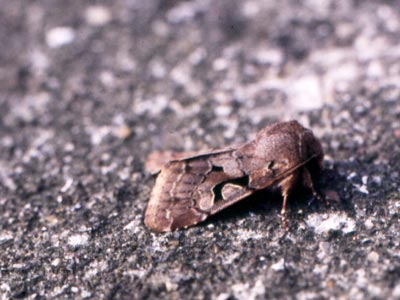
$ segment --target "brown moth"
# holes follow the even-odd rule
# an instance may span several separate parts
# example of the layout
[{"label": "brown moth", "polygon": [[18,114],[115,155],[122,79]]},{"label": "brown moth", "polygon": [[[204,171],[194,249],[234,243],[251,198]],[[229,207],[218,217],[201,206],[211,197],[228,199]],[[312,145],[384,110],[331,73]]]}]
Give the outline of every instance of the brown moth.
[{"label": "brown moth", "polygon": [[311,190],[314,196],[319,198],[314,188],[314,182],[322,169],[323,157],[323,151],[320,143],[310,130],[306,129],[296,121],[290,121],[270,125],[258,132],[254,140],[239,146],[202,153],[193,152],[187,156],[183,154],[152,154],[147,163],[148,168],[154,171],[162,164],[165,157],[173,157],[163,165],[155,183],[145,215],[144,224],[150,229],[157,232],[165,232],[194,225],[205,220],[209,216],[214,214],[250,195],[259,190],[269,188],[280,188],[283,198],[283,203],[281,214],[283,225],[288,229],[286,217],[286,206],[289,193],[298,182]]}]

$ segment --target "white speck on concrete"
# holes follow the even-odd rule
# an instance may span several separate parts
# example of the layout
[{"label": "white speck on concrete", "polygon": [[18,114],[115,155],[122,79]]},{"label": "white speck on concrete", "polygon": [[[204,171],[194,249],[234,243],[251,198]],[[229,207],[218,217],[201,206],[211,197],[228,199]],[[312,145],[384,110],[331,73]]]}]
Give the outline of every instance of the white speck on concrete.
[{"label": "white speck on concrete", "polygon": [[163,21],[159,20],[152,21],[151,28],[155,35],[159,36],[160,37],[166,37],[169,35],[170,31],[170,30],[167,24]]},{"label": "white speck on concrete", "polygon": [[216,116],[220,117],[224,117],[229,116],[232,111],[232,107],[227,105],[219,105],[215,108],[215,112]]},{"label": "white speck on concrete", "polygon": [[389,215],[393,216],[398,214],[400,210],[400,201],[397,200],[399,199],[394,198],[392,199],[391,199],[387,202],[387,206]]},{"label": "white speck on concrete", "polygon": [[129,231],[133,233],[137,233],[140,229],[140,220],[138,219],[132,221],[126,225],[125,225],[123,229]]},{"label": "white speck on concrete", "polygon": [[372,177],[373,182],[380,186],[382,184],[382,180],[381,176],[376,175]]},{"label": "white speck on concrete", "polygon": [[[11,289],[9,285],[5,283],[1,283],[0,286],[0,291],[9,292],[11,291]],[[1,297],[0,299],[2,299]],[[6,299],[5,297],[4,299]]]},{"label": "white speck on concrete", "polygon": [[283,258],[279,260],[275,263],[271,265],[271,269],[274,271],[279,272],[277,271],[282,271],[284,270],[284,266],[285,262]]},{"label": "white speck on concrete", "polygon": [[265,294],[265,287],[261,279],[257,279],[253,287],[251,288],[250,289],[249,283],[239,283],[232,285],[232,291],[235,298],[239,300],[254,300],[259,298],[263,298]]},{"label": "white speck on concrete", "polygon": [[326,75],[335,82],[338,83],[342,82],[349,83],[356,79],[358,77],[359,71],[358,67],[355,63],[351,62],[347,62],[343,63],[339,63],[339,64],[336,68],[332,68],[330,72]]},{"label": "white speck on concrete", "polygon": [[93,5],[95,6],[90,6],[86,9],[85,13],[85,17],[86,21],[89,25],[96,26],[101,26],[106,24],[110,22],[111,20],[111,15],[110,11],[107,7],[100,5]]},{"label": "white speck on concrete", "polygon": [[115,84],[115,78],[113,73],[109,71],[105,70],[106,71],[102,71],[99,75],[99,79],[103,85],[109,88],[112,88]]},{"label": "white speck on concrete", "polygon": [[366,273],[364,269],[360,269],[356,271],[355,270],[356,281],[356,285],[361,288],[363,288],[367,286],[368,282],[366,275]]},{"label": "white speck on concrete", "polygon": [[321,242],[319,245],[318,258],[322,259],[330,255],[332,251],[331,246],[329,242]]},{"label": "white speck on concrete", "polygon": [[236,258],[240,257],[240,253],[239,252],[235,252],[227,255],[224,255],[223,259],[223,263],[226,265],[230,265],[234,262]]},{"label": "white speck on concrete", "polygon": [[374,226],[373,222],[369,219],[367,219],[364,223],[364,224],[366,228],[367,229],[369,230],[373,228]]},{"label": "white speck on concrete", "polygon": [[339,22],[341,23],[337,24],[336,31],[335,29],[336,34],[340,40],[349,40],[355,33],[355,25],[349,22]]},{"label": "white speck on concrete", "polygon": [[88,234],[84,233],[82,234],[77,234],[73,235],[68,238],[68,244],[73,247],[79,247],[86,246],[88,242],[89,238]]},{"label": "white speck on concrete", "polygon": [[88,266],[88,270],[86,271],[84,275],[84,279],[88,280],[96,275],[100,272],[101,272],[105,271],[108,267],[108,265],[106,261],[94,261]]},{"label": "white speck on concrete", "polygon": [[310,75],[302,77],[293,80],[293,82],[289,86],[289,90],[288,94],[290,103],[292,108],[298,111],[307,111],[321,108],[324,103],[321,90],[321,85],[320,81],[316,75]]},{"label": "white speck on concrete", "polygon": [[327,275],[328,270],[328,266],[325,264],[317,264],[314,266],[313,273],[318,275],[322,277],[325,277],[326,273]]},{"label": "white speck on concrete", "polygon": [[369,273],[368,275],[365,269],[359,269],[354,272],[354,273],[356,280],[355,285],[351,291],[350,292],[350,298],[353,299],[363,299],[365,298],[354,297],[358,294],[359,290],[359,289],[363,290],[367,290],[366,291],[371,298],[380,298],[382,295],[382,288],[378,286],[369,280]]},{"label": "white speck on concrete", "polygon": [[92,293],[86,290],[82,290],[81,295],[82,299],[90,298],[92,295]]},{"label": "white speck on concrete", "polygon": [[394,288],[392,294],[393,298],[396,299],[400,299],[400,283],[398,283]]},{"label": "white speck on concrete", "polygon": [[13,268],[17,270],[23,269],[25,266],[24,264],[20,263],[15,263],[17,264],[13,264],[12,267]]},{"label": "white speck on concrete", "polygon": [[305,2],[307,6],[311,8],[314,12],[320,15],[324,15],[330,12],[331,8],[331,2],[328,0],[306,0]]},{"label": "white speck on concrete", "polygon": [[191,78],[190,70],[188,67],[188,65],[181,64],[172,69],[172,70],[170,74],[170,78],[178,85],[183,85],[181,86],[188,84]]},{"label": "white speck on concrete", "polygon": [[150,64],[150,70],[152,75],[156,78],[162,78],[166,76],[167,72],[167,70],[163,62],[159,60],[155,59]]},{"label": "white speck on concrete", "polygon": [[122,124],[118,126],[113,127],[112,134],[117,137],[121,139],[125,139],[129,137],[132,133],[132,131],[130,127],[126,124]]},{"label": "white speck on concrete", "polygon": [[254,240],[258,240],[264,238],[265,238],[265,234],[264,234],[260,232],[256,232],[252,230],[244,229],[238,229],[237,232],[237,237],[236,241],[239,243],[243,242],[241,241]]},{"label": "white speck on concrete", "polygon": [[13,236],[11,232],[5,231],[3,232],[1,232],[0,237],[0,245],[8,241],[9,241],[13,240]]},{"label": "white speck on concrete", "polygon": [[347,180],[350,180],[357,176],[357,173],[353,172],[351,173],[347,176]]},{"label": "white speck on concrete", "polygon": [[63,187],[62,187],[60,191],[63,193],[67,192],[71,187],[73,183],[74,182],[72,178],[67,178],[65,183]]},{"label": "white speck on concrete", "polygon": [[215,225],[211,223],[212,224],[208,224],[207,227],[207,229],[213,230],[215,227]]},{"label": "white speck on concrete", "polygon": [[296,299],[299,300],[307,300],[318,299],[322,296],[314,292],[305,290],[306,291],[300,291],[300,292],[296,294]]},{"label": "white speck on concrete", "polygon": [[34,70],[39,73],[43,72],[49,67],[50,63],[48,58],[42,51],[35,49],[31,52],[30,57],[30,61]]},{"label": "white speck on concrete", "polygon": [[179,286],[177,283],[170,281],[172,280],[167,279],[164,283],[165,287],[167,291],[167,292],[171,292],[177,290]]},{"label": "white speck on concrete", "polygon": [[201,1],[196,1],[184,2],[175,6],[167,12],[167,20],[172,23],[176,23],[175,24],[187,21],[193,19],[197,13],[206,10],[209,4],[209,0],[203,0]]},{"label": "white speck on concrete", "polygon": [[139,114],[143,114],[147,112],[152,115],[159,115],[164,109],[168,107],[169,102],[168,98],[164,95],[155,95],[153,99],[138,101],[138,102],[135,106],[135,112]]},{"label": "white speck on concrete", "polygon": [[258,2],[256,1],[247,1],[243,3],[243,6],[242,11],[244,16],[250,18],[255,16],[260,11],[260,7]]},{"label": "white speck on concrete", "polygon": [[265,294],[265,287],[261,279],[258,279],[255,284],[251,290],[249,297],[245,299],[255,299],[259,297],[259,295],[261,299]]},{"label": "white speck on concrete", "polygon": [[67,285],[61,286],[56,286],[49,294],[51,298],[54,298],[61,295],[68,287],[69,285],[65,284]]},{"label": "white speck on concrete", "polygon": [[367,72],[368,77],[377,78],[379,78],[385,75],[385,70],[381,62],[375,60],[375,61],[370,62],[366,70]]},{"label": "white speck on concrete", "polygon": [[[32,122],[36,116],[40,116],[46,113],[48,108],[48,105],[51,99],[49,94],[45,92],[41,92],[39,93],[27,95],[17,106],[11,108],[11,111],[14,116],[26,122]],[[41,133],[53,132],[50,129],[48,130],[42,130]]]},{"label": "white speck on concrete", "polygon": [[[1,183],[6,187],[13,191],[16,190],[17,187],[13,179],[12,180],[11,172],[6,162],[0,161],[0,183]],[[0,245],[1,243],[1,236],[3,235],[0,235]]]},{"label": "white speck on concrete", "polygon": [[368,181],[368,176],[366,175],[362,177],[362,181],[363,185],[366,185]]},{"label": "white speck on concrete", "polygon": [[384,5],[386,6],[382,6],[378,7],[376,12],[378,17],[382,21],[384,25],[386,30],[393,32],[398,31],[400,26],[400,23],[398,19],[398,15],[396,11],[391,7],[388,5]]},{"label": "white speck on concrete", "polygon": [[309,227],[314,228],[316,233],[321,234],[329,232],[331,230],[339,230],[346,234],[356,231],[356,225],[354,220],[350,218],[344,213],[340,213],[320,214],[316,213],[311,215],[306,219],[306,223]]},{"label": "white speck on concrete", "polygon": [[126,275],[131,277],[135,277],[141,279],[145,277],[149,272],[148,270],[140,269],[136,269],[132,270],[128,270],[123,272],[123,275]]},{"label": "white speck on concrete", "polygon": [[61,262],[62,261],[58,258],[57,258],[55,259],[51,262],[51,264],[54,268],[55,267],[59,266]]},{"label": "white speck on concrete", "polygon": [[374,251],[370,252],[367,256],[367,260],[371,262],[377,263],[379,260],[379,254],[377,252]]},{"label": "white speck on concrete", "polygon": [[205,49],[203,48],[198,48],[190,54],[188,58],[190,63],[193,65],[197,65],[203,61],[207,57],[207,53]]},{"label": "white speck on concrete", "polygon": [[121,50],[121,51],[118,52],[116,56],[116,63],[117,67],[124,71],[131,72],[135,69],[137,64],[134,58],[126,51]]},{"label": "white speck on concrete", "polygon": [[363,185],[356,184],[352,184],[358,189],[358,191],[364,194],[369,194],[369,192],[367,186],[363,184]]},{"label": "white speck on concrete", "polygon": [[73,42],[75,38],[75,33],[73,29],[69,27],[57,27],[50,29],[46,34],[46,41],[47,45],[51,48],[58,48],[69,44]]},{"label": "white speck on concrete", "polygon": [[216,299],[217,300],[227,300],[232,296],[228,293],[222,293],[218,295]]},{"label": "white speck on concrete", "polygon": [[367,288],[368,294],[369,295],[370,295],[372,299],[379,299],[379,297],[381,297],[383,293],[383,291],[382,287],[375,284],[369,284]]},{"label": "white speck on concrete", "polygon": [[217,58],[217,59],[213,61],[213,69],[216,71],[222,71],[228,68],[229,64],[229,63],[226,59],[222,58]]},{"label": "white speck on concrete", "polygon": [[268,65],[277,66],[281,65],[283,60],[283,55],[281,51],[277,49],[267,49],[263,48],[256,51],[255,55],[255,59],[257,63],[264,65]]},{"label": "white speck on concrete", "polygon": [[112,128],[109,126],[103,126],[99,127],[93,126],[88,126],[86,129],[86,131],[90,137],[92,145],[97,145],[101,144],[104,138],[112,133]]}]

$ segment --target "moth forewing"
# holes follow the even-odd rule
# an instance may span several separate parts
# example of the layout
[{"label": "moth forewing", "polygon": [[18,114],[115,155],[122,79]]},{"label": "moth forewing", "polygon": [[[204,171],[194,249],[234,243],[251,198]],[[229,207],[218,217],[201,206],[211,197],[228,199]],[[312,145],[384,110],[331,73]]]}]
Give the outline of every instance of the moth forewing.
[{"label": "moth forewing", "polygon": [[[316,178],[309,172],[318,172],[322,164],[322,148],[319,142],[312,133],[295,121],[272,124],[258,133],[255,140],[242,145],[198,154],[191,153],[190,157],[184,157],[180,154],[175,154],[175,160],[171,160],[163,166],[156,180],[145,216],[145,223],[148,228],[158,232],[169,231],[194,225],[204,220],[210,215],[214,214],[252,194],[258,190],[274,186],[280,187],[284,199],[282,211],[282,220],[287,229],[286,212],[286,204],[288,196],[291,190],[299,180],[315,193],[312,178]],[[310,169],[309,165],[317,159],[317,164],[313,163]]]},{"label": "moth forewing", "polygon": [[214,189],[218,184],[226,181],[234,177],[230,172],[224,172],[224,166],[229,165],[230,161],[226,159],[226,154],[233,150],[224,149],[205,154],[201,152],[198,156],[193,155],[189,157],[171,161],[165,164],[157,178],[155,185],[151,194],[150,201],[145,216],[145,222],[146,226],[155,231],[168,231],[196,224],[205,219],[210,213],[217,199]]}]

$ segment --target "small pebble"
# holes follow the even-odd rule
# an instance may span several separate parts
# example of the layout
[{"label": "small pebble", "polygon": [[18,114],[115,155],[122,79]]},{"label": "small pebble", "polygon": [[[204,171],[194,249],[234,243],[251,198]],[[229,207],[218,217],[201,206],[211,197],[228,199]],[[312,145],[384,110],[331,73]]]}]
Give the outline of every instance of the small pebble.
[{"label": "small pebble", "polygon": [[68,238],[68,244],[73,247],[81,247],[87,245],[89,238],[89,236],[88,235],[84,233],[85,234],[77,234],[73,235]]},{"label": "small pebble", "polygon": [[285,262],[283,258],[281,259],[277,262],[276,263],[271,265],[271,269],[277,272],[280,271],[284,270],[284,266]]},{"label": "small pebble", "polygon": [[364,223],[364,224],[366,228],[367,229],[369,230],[373,228],[374,226],[373,222],[369,219],[367,219]]},{"label": "small pebble", "polygon": [[85,13],[85,17],[86,21],[89,25],[96,26],[102,26],[110,22],[111,20],[111,14],[108,8],[104,6],[100,5],[96,5],[94,6],[90,6],[86,9]]},{"label": "small pebble", "polygon": [[54,268],[55,267],[59,266],[61,262],[62,261],[58,258],[57,258],[55,259],[51,262],[51,264]]},{"label": "small pebble", "polygon": [[379,254],[377,252],[374,251],[370,252],[367,256],[367,260],[372,262],[377,263],[379,260]]},{"label": "small pebble", "polygon": [[331,230],[339,230],[346,234],[356,231],[356,225],[354,220],[349,218],[348,216],[343,213],[335,213],[325,214],[321,215],[321,214],[316,213],[310,215],[306,220],[307,226],[314,228],[315,232],[319,234],[327,233]]},{"label": "small pebble", "polygon": [[317,76],[310,75],[301,77],[293,81],[289,88],[289,95],[290,103],[293,108],[298,111],[306,111],[313,110],[321,108],[324,103],[322,95],[321,86],[320,82]]},{"label": "small pebble", "polygon": [[75,38],[75,33],[73,29],[69,27],[57,27],[50,29],[46,34],[46,39],[47,45],[51,48],[58,48],[69,44],[73,42]]}]

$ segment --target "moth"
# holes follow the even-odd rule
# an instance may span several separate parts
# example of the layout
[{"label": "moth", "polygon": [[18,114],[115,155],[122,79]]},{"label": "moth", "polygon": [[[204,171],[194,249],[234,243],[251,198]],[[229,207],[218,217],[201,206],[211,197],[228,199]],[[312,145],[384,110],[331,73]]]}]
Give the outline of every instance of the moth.
[{"label": "moth", "polygon": [[[319,198],[319,194],[315,191],[314,184],[322,170],[323,158],[324,154],[320,143],[311,130],[305,128],[296,121],[288,121],[270,125],[258,132],[254,140],[241,145],[207,152],[194,152],[187,154],[160,153],[151,155],[147,163],[147,168],[155,170],[160,169],[145,214],[144,223],[150,229],[156,232],[166,232],[195,225],[211,216],[262,189],[279,189],[283,198],[281,217],[284,228],[289,229],[286,217],[286,207],[289,195],[295,186],[299,185],[311,190],[314,196]],[[170,161],[163,163],[168,156]]]}]

